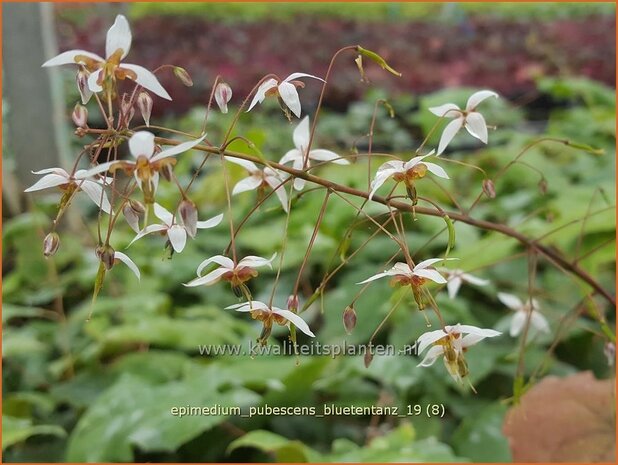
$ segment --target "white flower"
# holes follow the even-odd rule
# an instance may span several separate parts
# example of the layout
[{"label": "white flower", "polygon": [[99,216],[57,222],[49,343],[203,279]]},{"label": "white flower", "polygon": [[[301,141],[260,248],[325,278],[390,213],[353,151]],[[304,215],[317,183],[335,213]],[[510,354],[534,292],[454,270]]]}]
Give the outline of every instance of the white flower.
[{"label": "white flower", "polygon": [[258,189],[262,187],[269,186],[273,189],[279,200],[286,214],[288,210],[288,201],[286,191],[282,184],[285,179],[282,173],[267,166],[262,170],[254,163],[250,161],[242,159],[230,157],[226,157],[227,160],[244,168],[249,172],[250,176],[239,181],[234,187],[232,191],[232,195],[236,195],[240,193]]},{"label": "white flower", "polygon": [[314,333],[310,329],[306,322],[300,316],[293,312],[275,307],[270,307],[264,303],[259,301],[251,301],[243,303],[237,304],[226,307],[226,309],[232,309],[241,312],[251,312],[254,319],[264,322],[265,326],[271,327],[273,321],[281,325],[288,325],[291,323],[308,336],[315,337]]},{"label": "white flower", "polygon": [[376,191],[384,184],[390,176],[397,182],[403,181],[409,184],[415,180],[424,177],[428,171],[441,178],[450,179],[442,167],[433,163],[422,161],[427,157],[433,155],[434,151],[422,156],[418,156],[413,158],[406,162],[398,160],[393,161],[389,161],[381,165],[378,169],[375,177],[371,183],[371,191],[368,199],[371,200]]},{"label": "white flower", "polygon": [[482,329],[474,326],[457,324],[453,326],[446,326],[442,329],[427,332],[421,335],[417,340],[415,344],[417,353],[420,354],[431,346],[425,357],[418,366],[426,367],[432,365],[440,356],[444,356],[444,362],[448,372],[454,380],[459,382],[468,374],[468,370],[463,353],[471,346],[486,338],[491,337],[499,336],[501,333],[492,329]]},{"label": "white flower", "polygon": [[[445,260],[444,258],[434,258],[425,260],[419,263],[411,269],[406,263],[398,262],[389,270],[377,274],[357,284],[363,284],[388,276],[393,276],[397,278],[399,282],[413,284],[418,286],[424,283],[425,279],[431,280],[439,284],[443,284],[447,282],[445,278],[440,273],[434,269],[428,268],[435,263],[440,262]],[[453,257],[446,260],[455,260]]]},{"label": "white flower", "polygon": [[33,185],[23,191],[26,192],[32,192],[46,189],[54,187],[58,187],[66,193],[70,193],[77,189],[85,192],[92,201],[106,213],[111,213],[111,206],[102,184],[100,180],[95,181],[90,179],[95,174],[90,171],[84,170],[78,170],[71,176],[68,172],[61,168],[51,168],[33,172],[33,174],[45,175]]},{"label": "white flower", "polygon": [[[139,85],[161,97],[171,101],[170,95],[161,85],[153,73],[141,66],[121,62],[127,55],[131,47],[132,37],[127,19],[122,15],[118,15],[114,23],[107,32],[106,45],[106,55],[105,59],[94,53],[82,50],[72,50],[64,52],[45,62],[42,66],[46,67],[70,64],[76,64],[84,66],[90,73],[88,80],[88,87],[91,92],[99,92],[103,90],[103,83],[111,81],[129,79],[134,81]],[[88,100],[90,94],[82,93],[83,104]]]},{"label": "white flower", "polygon": [[[323,161],[331,161],[336,164],[345,165],[350,164],[348,160],[342,158],[337,154],[331,151],[322,149],[316,149],[310,150],[307,157],[307,148],[309,144],[310,135],[309,118],[307,115],[298,125],[293,132],[293,139],[295,148],[288,151],[280,160],[280,164],[291,162],[293,169],[302,170],[310,165],[308,160]],[[294,188],[297,190],[302,190],[306,181],[297,177],[294,181]],[[307,158],[307,164],[305,167],[305,158]]]},{"label": "white flower", "polygon": [[517,337],[521,332],[525,325],[528,318],[530,318],[530,326],[541,332],[549,333],[550,329],[547,321],[543,315],[538,311],[540,308],[538,301],[532,298],[525,303],[515,296],[507,293],[498,293],[498,297],[501,302],[510,309],[516,311],[511,321],[510,332],[511,337]]},{"label": "white flower", "polygon": [[172,165],[176,162],[172,157],[189,150],[203,141],[206,135],[202,136],[201,138],[176,145],[155,154],[155,135],[147,131],[137,131],[129,140],[129,147],[131,155],[135,158],[135,161],[129,160],[114,161],[101,164],[88,172],[94,174],[106,171],[114,166],[122,168],[134,176],[145,196],[147,203],[152,203],[158,186],[159,176],[159,171],[167,165]]},{"label": "white flower", "polygon": [[470,274],[464,272],[463,270],[457,269],[450,270],[446,269],[441,269],[439,270],[447,275],[447,284],[448,294],[451,299],[455,298],[463,282],[465,282],[476,285],[480,286],[484,286],[489,284],[489,280],[482,279],[474,276]]},{"label": "white flower", "polygon": [[[222,279],[229,281],[234,286],[239,286],[248,280],[258,275],[258,273],[254,268],[266,266],[272,269],[271,263],[276,258],[276,253],[269,259],[257,256],[248,256],[242,259],[236,264],[230,258],[220,255],[211,257],[205,260],[198,266],[197,271],[198,277],[183,286],[194,287],[202,285],[208,286],[214,284]],[[220,266],[204,276],[199,275],[203,269],[211,263],[215,263]]]},{"label": "white flower", "polygon": [[482,114],[476,111],[477,106],[483,101],[490,97],[498,98],[498,94],[489,90],[482,90],[471,95],[467,102],[465,110],[460,109],[456,104],[449,103],[434,107],[428,108],[432,113],[440,117],[456,118],[446,126],[442,134],[439,144],[437,155],[442,154],[445,149],[460,129],[464,126],[470,134],[484,143],[487,143],[488,137],[487,125]]},{"label": "white flower", "polygon": [[[164,224],[153,224],[146,227],[136,235],[129,245],[148,234],[159,232],[166,234],[174,251],[178,253],[182,252],[186,244],[188,231],[184,225],[177,222],[173,214],[157,203],[154,203],[154,213]],[[217,226],[223,218],[223,213],[205,221],[197,221],[196,225],[197,229],[207,229]]]},{"label": "white flower", "polygon": [[301,110],[301,105],[296,85],[303,86],[302,82],[294,81],[299,78],[308,77],[324,82],[324,80],[316,76],[304,73],[292,73],[282,81],[272,78],[268,79],[259,86],[249,107],[247,112],[251,110],[257,103],[262,103],[267,95],[278,95],[286,106],[289,108],[296,117],[300,118]]}]

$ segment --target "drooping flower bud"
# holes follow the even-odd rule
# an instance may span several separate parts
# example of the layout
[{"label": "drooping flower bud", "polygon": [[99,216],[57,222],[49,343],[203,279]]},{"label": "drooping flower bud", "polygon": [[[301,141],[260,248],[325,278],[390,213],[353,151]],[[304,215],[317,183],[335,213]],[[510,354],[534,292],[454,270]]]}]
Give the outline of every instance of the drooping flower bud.
[{"label": "drooping flower bud", "polygon": [[140,201],[130,199],[124,206],[123,209],[123,214],[127,222],[133,230],[138,234],[140,230],[139,225],[140,218],[146,211],[144,206]]},{"label": "drooping flower bud", "polygon": [[49,257],[54,255],[57,251],[59,247],[60,243],[59,235],[55,232],[50,232],[45,236],[43,243],[43,252],[45,257]]},{"label": "drooping flower bud", "polygon": [[124,120],[124,124],[128,126],[130,123],[135,113],[135,109],[130,97],[126,94],[123,94],[120,107],[121,109],[122,116]]},{"label": "drooping flower bud", "polygon": [[224,82],[220,82],[216,87],[215,92],[215,99],[218,106],[220,110],[224,114],[228,112],[227,103],[231,100],[232,94],[232,89],[228,84]]},{"label": "drooping flower bud", "polygon": [[374,357],[373,352],[371,344],[370,346],[365,346],[368,348],[367,349],[364,355],[364,364],[366,368],[370,368],[369,367]]},{"label": "drooping flower bud", "polygon": [[77,103],[74,108],[71,115],[73,121],[76,126],[82,128],[86,128],[87,126],[88,115],[88,111],[86,107]]},{"label": "drooping flower bud", "polygon": [[347,334],[351,334],[356,325],[357,321],[357,316],[355,310],[353,306],[347,306],[343,313],[343,324]]},{"label": "drooping flower bud", "polygon": [[300,305],[299,299],[297,295],[290,295],[287,300],[287,309],[291,311],[296,312],[298,309]]},{"label": "drooping flower bud", "polygon": [[548,187],[548,184],[545,178],[543,178],[539,181],[538,186],[539,190],[542,196],[547,194]]},{"label": "drooping flower bud", "polygon": [[109,244],[104,246],[100,246],[94,251],[103,264],[106,270],[110,270],[113,267],[115,258],[115,251]]},{"label": "drooping flower bud", "polygon": [[82,104],[87,104],[93,94],[93,93],[88,86],[88,74],[83,70],[79,70],[76,76],[76,82],[79,93],[81,98]]},{"label": "drooping flower bud", "polygon": [[189,87],[193,86],[193,82],[192,79],[189,74],[185,69],[181,67],[175,66],[173,71],[175,75],[185,86]]},{"label": "drooping flower bud", "polygon": [[362,55],[358,55],[355,61],[361,77],[361,82],[368,83],[369,81],[366,77],[363,64]]},{"label": "drooping flower bud", "polygon": [[189,199],[187,197],[181,201],[178,210],[184,226],[188,234],[191,238],[195,238],[197,231],[198,212],[195,203]]},{"label": "drooping flower bud", "polygon": [[151,96],[150,96],[148,92],[141,90],[137,98],[137,105],[139,109],[146,126],[149,126],[153,105],[153,100]]},{"label": "drooping flower bud", "polygon": [[487,197],[492,199],[496,197],[496,193],[495,186],[492,180],[488,179],[484,179],[482,185],[482,189],[485,194]]}]

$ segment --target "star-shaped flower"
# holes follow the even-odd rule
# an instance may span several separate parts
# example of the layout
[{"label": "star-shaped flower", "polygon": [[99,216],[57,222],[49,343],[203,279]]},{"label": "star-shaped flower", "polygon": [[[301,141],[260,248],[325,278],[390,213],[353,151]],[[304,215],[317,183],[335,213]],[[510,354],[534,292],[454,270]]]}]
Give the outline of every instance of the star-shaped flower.
[{"label": "star-shaped flower", "polygon": [[528,318],[530,318],[530,326],[540,332],[550,333],[549,325],[545,317],[539,311],[540,307],[537,299],[530,299],[525,303],[516,296],[506,293],[498,293],[498,299],[506,306],[515,312],[510,324],[510,335],[515,338],[520,334],[524,327]]},{"label": "star-shaped flower", "polygon": [[487,124],[482,114],[476,111],[477,106],[483,101],[490,97],[498,98],[498,94],[489,90],[483,90],[472,94],[468,100],[464,110],[460,109],[456,104],[448,103],[435,107],[428,108],[432,113],[439,117],[456,118],[446,126],[442,134],[439,144],[437,155],[442,154],[445,149],[462,127],[465,127],[469,134],[487,144],[488,136]]},{"label": "star-shaped flower", "polygon": [[[280,164],[292,162],[293,169],[302,170],[310,165],[310,160],[325,162],[331,161],[336,164],[343,165],[347,165],[351,163],[347,160],[342,158],[337,154],[331,151],[322,149],[311,149],[307,155],[307,148],[309,144],[310,135],[309,118],[307,115],[298,125],[293,132],[293,139],[295,148],[288,151],[280,160]],[[297,190],[302,190],[305,184],[305,179],[296,178],[294,181],[294,188]]]},{"label": "star-shaped flower", "polygon": [[258,168],[256,164],[250,161],[238,158],[226,157],[227,160],[244,168],[249,172],[249,176],[237,182],[232,191],[232,195],[236,195],[243,192],[262,189],[268,186],[273,189],[279,200],[286,214],[288,210],[288,201],[285,188],[282,183],[285,179],[284,174],[269,167],[262,169]]},{"label": "star-shaped flower", "polygon": [[297,89],[297,87],[304,87],[304,83],[296,79],[307,77],[324,82],[324,80],[316,76],[304,73],[292,73],[282,81],[272,78],[268,79],[259,86],[249,107],[247,112],[251,110],[257,103],[262,103],[267,96],[272,95],[277,95],[296,117],[300,118],[301,110],[301,105]]},{"label": "star-shaped flower", "polygon": [[167,100],[172,100],[167,92],[161,85],[153,73],[141,66],[121,62],[127,55],[131,47],[132,37],[127,19],[122,15],[118,15],[114,23],[108,31],[106,41],[106,57],[103,58],[94,53],[82,50],[72,50],[64,52],[45,62],[42,66],[46,67],[70,64],[82,65],[90,74],[88,78],[88,86],[89,92],[80,88],[83,104],[88,101],[93,92],[99,92],[103,90],[103,86],[113,83],[118,80],[130,79],[146,89]]},{"label": "star-shaped flower", "polygon": [[[214,284],[222,279],[230,282],[233,287],[240,286],[250,279],[257,276],[258,272],[254,268],[265,266],[272,268],[271,264],[277,255],[276,253],[269,259],[257,256],[247,256],[236,263],[230,258],[220,255],[211,257],[205,260],[198,266],[197,271],[198,277],[183,285],[187,287],[194,287],[203,285],[208,286]],[[201,271],[211,263],[216,263],[220,267],[201,277]]]},{"label": "star-shaped flower", "polygon": [[[384,277],[391,276],[395,277],[396,282],[400,284],[410,284],[414,286],[420,286],[428,279],[442,285],[448,281],[437,271],[429,266],[439,262],[444,261],[444,258],[434,258],[425,260],[419,263],[412,268],[407,264],[402,262],[398,262],[390,269],[372,276],[357,284],[364,284]],[[452,258],[446,260],[453,260]]]},{"label": "star-shaped flower", "polygon": [[389,161],[381,165],[378,169],[375,177],[371,183],[371,191],[369,197],[370,201],[378,189],[385,183],[387,179],[391,177],[398,183],[403,181],[406,185],[410,185],[416,180],[425,176],[428,171],[441,178],[450,179],[442,167],[430,162],[422,161],[426,158],[433,155],[433,151],[425,155],[415,157],[406,162],[398,160],[393,161]]},{"label": "star-shaped flower", "polygon": [[489,280],[482,279],[467,273],[459,269],[453,269],[451,270],[442,268],[439,271],[447,275],[447,286],[449,298],[454,299],[459,291],[462,284],[464,282],[479,286],[484,286],[489,284]]},{"label": "star-shaped flower", "polygon": [[[129,245],[138,240],[146,235],[157,232],[167,235],[169,241],[174,251],[178,253],[182,252],[186,244],[188,232],[186,227],[176,219],[174,215],[166,209],[157,203],[154,203],[154,213],[164,224],[153,224],[146,227],[136,235]],[[208,229],[217,226],[223,218],[223,213],[205,221],[197,221],[196,225],[197,229]]]}]

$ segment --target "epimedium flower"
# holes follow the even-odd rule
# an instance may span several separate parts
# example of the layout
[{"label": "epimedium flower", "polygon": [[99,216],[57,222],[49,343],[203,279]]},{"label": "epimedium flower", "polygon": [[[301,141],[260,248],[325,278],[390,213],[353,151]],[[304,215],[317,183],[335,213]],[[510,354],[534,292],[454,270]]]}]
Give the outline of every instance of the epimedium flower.
[{"label": "epimedium flower", "polygon": [[425,158],[433,155],[434,151],[425,155],[415,157],[406,162],[399,160],[389,161],[381,165],[378,169],[375,177],[371,183],[371,191],[369,197],[370,201],[378,189],[391,177],[398,183],[403,181],[410,190],[414,181],[425,176],[427,171],[441,178],[450,179],[448,175],[443,168],[436,164],[424,161]]},{"label": "epimedium flower", "polygon": [[488,140],[488,134],[487,125],[482,114],[476,111],[477,106],[483,101],[490,97],[498,98],[498,94],[489,90],[481,90],[471,95],[468,100],[465,109],[462,109],[454,103],[448,103],[435,107],[430,107],[429,111],[440,117],[455,118],[444,129],[440,140],[437,155],[442,154],[445,149],[462,127],[465,127],[468,132],[474,137],[486,144]]},{"label": "epimedium flower", "polygon": [[[280,160],[280,165],[291,162],[294,169],[301,170],[310,166],[310,160],[325,162],[331,161],[336,164],[343,165],[347,165],[351,163],[347,160],[342,158],[334,152],[322,149],[312,149],[307,154],[307,149],[309,145],[310,136],[309,117],[305,116],[293,131],[293,140],[295,148],[288,151]],[[294,188],[297,190],[302,190],[306,181],[297,177],[294,181]]]},{"label": "epimedium flower", "polygon": [[249,172],[249,176],[237,182],[232,191],[232,195],[236,195],[245,192],[253,190],[258,190],[258,192],[264,188],[269,187],[273,189],[285,212],[288,213],[288,200],[285,188],[282,184],[285,179],[284,175],[280,171],[267,167],[261,169],[254,163],[248,160],[230,157],[226,157],[226,160],[241,166]]},{"label": "epimedium flower", "polygon": [[140,188],[144,194],[145,203],[153,203],[159,180],[159,172],[174,165],[176,161],[173,157],[181,153],[188,151],[202,142],[206,136],[205,135],[195,140],[182,143],[163,150],[156,154],[155,135],[147,131],[138,131],[133,134],[129,140],[129,151],[136,161],[128,160],[120,160],[104,163],[99,165],[89,172],[94,173],[121,168],[130,175],[133,174]]},{"label": "epimedium flower", "polygon": [[312,78],[324,82],[324,80],[316,76],[309,74],[296,72],[289,75],[288,77],[281,81],[275,78],[271,78],[262,83],[258,88],[251,102],[247,112],[251,110],[257,103],[262,103],[267,96],[273,95],[278,96],[286,107],[298,118],[300,118],[301,110],[301,105],[297,89],[297,87],[303,88],[305,84],[297,79],[302,78]]},{"label": "epimedium flower", "polygon": [[520,334],[524,327],[528,318],[530,318],[530,326],[540,332],[549,333],[550,329],[546,318],[539,312],[540,306],[536,299],[530,299],[525,303],[516,296],[506,293],[498,293],[498,299],[506,306],[515,312],[510,325],[510,335],[515,338]]},{"label": "epimedium flower", "polygon": [[61,206],[65,205],[75,191],[83,191],[102,210],[107,213],[111,213],[111,206],[101,180],[96,180],[90,179],[97,173],[92,173],[91,170],[77,170],[74,174],[70,174],[62,168],[49,168],[33,172],[33,174],[40,175],[45,175],[23,192],[33,192],[55,187],[60,188],[64,195],[61,201]]},{"label": "epimedium flower", "polygon": [[[139,232],[129,245],[138,240],[146,235],[157,232],[166,235],[172,248],[175,252],[180,253],[185,248],[188,233],[187,228],[184,224],[178,221],[172,213],[157,203],[154,203],[154,210],[155,216],[162,221],[162,224],[154,224],[146,226],[143,230]],[[196,225],[197,229],[208,229],[217,226],[222,220],[224,214],[220,214],[206,221],[197,221]]]},{"label": "epimedium flower", "polygon": [[467,364],[465,360],[464,354],[470,346],[474,345],[486,338],[499,336],[501,333],[492,329],[484,329],[469,325],[458,324],[453,326],[446,326],[442,329],[427,332],[421,335],[417,340],[415,345],[417,353],[420,354],[430,347],[431,347],[421,362],[418,366],[426,367],[433,365],[438,358],[442,356],[446,368],[452,378],[457,382],[462,382],[463,378],[467,376],[469,372]]},{"label": "epimedium flower", "polygon": [[441,268],[439,271],[447,275],[447,287],[449,298],[454,299],[458,293],[463,282],[479,286],[484,286],[489,284],[489,280],[482,279],[458,269],[452,269],[452,270]]},{"label": "epimedium flower", "polygon": [[[444,258],[432,258],[420,262],[412,268],[407,264],[402,262],[397,262],[390,270],[386,270],[356,284],[364,284],[388,276],[394,277],[393,283],[398,284],[409,284],[415,286],[423,285],[427,279],[439,284],[445,284],[447,281],[438,271],[430,267],[434,264],[445,260]],[[454,260],[452,258],[446,260]]]},{"label": "epimedium flower", "polygon": [[252,318],[262,322],[264,327],[261,334],[258,339],[261,344],[265,344],[271,332],[273,323],[289,327],[290,323],[307,335],[311,337],[315,337],[315,335],[311,330],[306,322],[297,314],[291,311],[282,309],[274,306],[269,306],[261,301],[251,301],[229,306],[225,308],[241,312],[250,312]]},{"label": "epimedium flower", "polygon": [[82,50],[71,50],[64,52],[45,62],[42,66],[46,67],[70,64],[76,64],[82,66],[90,73],[87,80],[87,92],[84,85],[80,85],[80,78],[78,74],[78,86],[84,105],[88,101],[93,92],[101,92],[104,87],[111,86],[118,80],[130,79],[142,87],[167,100],[171,100],[170,96],[160,83],[152,72],[141,66],[122,62],[130,50],[132,39],[131,31],[127,19],[122,15],[118,15],[107,33],[106,42],[106,57],[104,58],[94,53]]},{"label": "epimedium flower", "polygon": [[[266,266],[272,269],[271,263],[277,255],[275,252],[270,259],[257,256],[249,256],[245,257],[236,263],[231,259],[222,255],[217,255],[209,258],[201,262],[197,269],[197,278],[183,285],[187,287],[195,287],[203,285],[208,286],[212,285],[222,280],[229,281],[235,293],[248,293],[245,282],[257,276],[258,272],[255,268]],[[212,262],[220,266],[202,277],[201,272]]]}]

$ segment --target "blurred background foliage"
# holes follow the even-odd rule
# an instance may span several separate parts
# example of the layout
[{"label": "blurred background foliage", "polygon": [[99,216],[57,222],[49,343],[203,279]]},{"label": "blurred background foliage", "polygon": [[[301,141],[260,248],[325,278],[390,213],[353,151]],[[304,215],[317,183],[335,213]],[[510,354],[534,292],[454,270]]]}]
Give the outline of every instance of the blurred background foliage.
[{"label": "blurred background foliage", "polygon": [[[36,196],[27,212],[3,220],[3,448],[5,461],[329,461],[352,462],[511,461],[508,443],[501,430],[521,352],[518,340],[506,335],[476,347],[467,354],[476,395],[452,382],[441,364],[421,370],[416,356],[376,356],[368,369],[360,357],[254,357],[199,356],[198,344],[247,344],[259,334],[259,323],[222,309],[236,300],[225,284],[204,288],[184,288],[202,258],[221,253],[230,240],[226,223],[198,235],[182,253],[168,260],[160,237],[143,238],[126,251],[143,271],[140,283],[121,265],[108,274],[103,292],[91,307],[91,294],[98,263],[93,251],[96,239],[96,214],[88,205],[75,202],[76,213],[61,233],[62,246],[53,260],[44,260],[39,245],[50,226],[59,196]],[[603,149],[603,156],[552,143],[536,145],[496,183],[497,198],[481,200],[473,217],[504,223],[575,260],[613,294],[615,278],[615,89],[605,84],[603,78],[568,68],[538,67],[526,77],[524,89],[514,81],[502,83],[502,100],[483,103],[486,121],[497,126],[485,148],[463,135],[456,137],[442,163],[453,179],[439,184],[453,194],[460,205],[470,205],[482,189],[480,171],[448,162],[448,158],[480,166],[491,178],[529,143],[543,136],[561,138]],[[182,29],[189,17],[205,29],[226,26],[232,39],[237,21],[259,26],[275,19],[290,22],[337,20],[368,24],[382,35],[389,21],[411,29],[411,24],[445,21],[456,30],[506,21],[531,30],[567,22],[584,29],[614,16],[613,4],[472,4],[283,4],[138,4],[123,5],[133,20],[136,62],[143,64],[177,53],[174,64],[185,66],[204,90],[215,75],[183,60],[193,52],[174,47],[176,38],[151,30],[165,42],[160,55],[141,54],[144,27],[160,20]],[[387,99],[395,110],[395,118],[379,107],[373,149],[409,158],[436,120],[426,108],[449,101],[462,105],[472,91],[491,83],[491,78],[434,83],[435,89],[388,87],[389,76],[377,73],[372,87],[344,74],[356,71],[351,60],[339,68],[351,93],[328,100],[318,127],[317,145],[350,156],[367,150],[367,135],[376,100]],[[525,375],[534,382],[550,374],[564,376],[589,369],[599,378],[611,378],[599,317],[614,325],[614,309],[595,297],[593,306],[581,306],[581,298],[590,290],[546,261],[540,259],[533,288],[553,331],[549,335],[533,334],[523,355]],[[524,297],[528,289],[528,263],[519,244],[510,238],[456,223],[458,267],[491,280],[489,287],[465,287],[453,301],[443,291],[434,294],[445,319],[507,332],[512,314],[497,301],[496,292],[509,292]],[[381,270],[397,247],[380,234],[329,283],[324,296],[304,314],[322,344],[364,344],[401,295],[385,282],[375,282],[357,302],[358,325],[350,336],[341,324],[342,312],[358,292],[357,282]],[[385,417],[211,416],[172,417],[172,406],[319,406],[325,403],[356,406],[444,404],[446,417],[413,416],[403,419]],[[331,199],[301,285],[305,300],[318,285],[326,272],[340,262],[339,244],[356,214],[342,199]],[[307,191],[295,201],[288,228],[287,250],[274,304],[284,306],[310,238],[323,197],[322,191]],[[240,119],[236,132],[250,138],[268,158],[276,160],[292,147],[292,128],[271,101]],[[281,250],[285,218],[272,198],[247,223],[238,237],[239,254],[269,255]],[[408,297],[379,332],[376,342],[405,346],[427,330],[425,321]],[[98,24],[91,6],[57,8],[61,48],[87,47],[108,25],[84,36],[84,24]],[[423,259],[442,254],[447,242],[440,218],[407,218],[407,243]],[[220,162],[211,159],[191,191],[203,219],[226,209]],[[158,113],[155,123],[192,133],[201,131],[206,98],[177,87],[189,104]],[[367,188],[367,163],[361,158],[350,167],[331,166],[320,169],[320,175],[360,189]],[[249,285],[256,300],[268,299],[276,273],[263,270]],[[453,210],[452,202],[439,185],[425,178],[418,186],[419,193]],[[233,116],[212,112],[208,124],[209,139],[220,141]],[[175,170],[185,186],[201,159],[195,152],[181,157]],[[237,222],[256,204],[253,192],[234,197],[233,219]],[[354,251],[376,230],[366,221],[354,229],[349,250]],[[162,182],[158,201],[171,210],[179,199],[174,185]],[[112,246],[123,251],[135,234],[124,224],[114,233]],[[334,51],[331,46],[302,51],[323,66]],[[71,80],[67,78],[67,116],[78,97]],[[301,97],[310,110],[317,86],[310,82]],[[220,57],[219,65],[251,59],[250,47],[239,57]],[[228,164],[233,182],[247,175],[237,166]],[[270,344],[282,344],[287,331],[275,331]],[[575,53],[598,54],[587,41]],[[236,104],[244,97],[230,76]],[[402,73],[423,64],[400,62]],[[365,210],[379,216],[385,209],[371,204]],[[317,72],[311,66],[280,72]],[[204,44],[203,55],[218,47],[214,42]],[[252,154],[241,142],[229,148]],[[490,45],[500,33],[480,37]],[[444,50],[455,45],[453,36],[443,42]],[[360,34],[355,41],[372,48]],[[269,72],[268,64],[258,63],[262,73]]]}]

